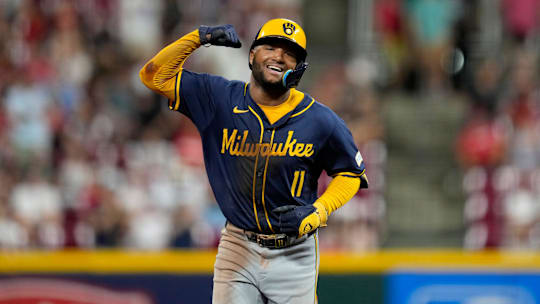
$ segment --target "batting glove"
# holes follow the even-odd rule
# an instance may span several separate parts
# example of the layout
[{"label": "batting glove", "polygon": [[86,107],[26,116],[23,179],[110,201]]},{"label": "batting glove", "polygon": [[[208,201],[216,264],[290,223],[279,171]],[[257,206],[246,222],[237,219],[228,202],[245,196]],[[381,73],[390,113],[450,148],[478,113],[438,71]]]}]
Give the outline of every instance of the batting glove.
[{"label": "batting glove", "polygon": [[298,86],[300,80],[303,74],[307,68],[308,67],[308,63],[304,62],[302,62],[298,64],[294,70],[288,70],[283,74],[282,79],[282,84],[285,88],[289,89]]},{"label": "batting glove", "polygon": [[201,45],[210,45],[223,46],[237,48],[241,48],[241,43],[235,30],[233,26],[229,24],[225,25],[216,26],[212,27],[203,25],[199,27],[199,34]]},{"label": "batting glove", "polygon": [[296,234],[300,237],[313,231],[319,227],[326,226],[326,223],[328,215],[326,209],[323,204],[319,202],[315,202],[313,205],[297,206],[290,205],[279,207],[272,211],[279,214],[279,225],[281,232],[288,234]]}]

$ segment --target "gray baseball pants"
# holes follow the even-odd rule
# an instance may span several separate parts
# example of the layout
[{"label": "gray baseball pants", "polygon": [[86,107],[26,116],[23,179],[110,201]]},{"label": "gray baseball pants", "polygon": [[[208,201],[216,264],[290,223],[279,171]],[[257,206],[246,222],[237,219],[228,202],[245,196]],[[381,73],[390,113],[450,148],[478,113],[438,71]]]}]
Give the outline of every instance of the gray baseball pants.
[{"label": "gray baseball pants", "polygon": [[310,304],[317,303],[316,289],[318,276],[319,260],[318,233],[314,234],[303,242],[286,248],[276,249],[265,248],[252,241],[248,240],[243,230],[228,223],[222,232],[214,267],[214,279],[212,304]]}]

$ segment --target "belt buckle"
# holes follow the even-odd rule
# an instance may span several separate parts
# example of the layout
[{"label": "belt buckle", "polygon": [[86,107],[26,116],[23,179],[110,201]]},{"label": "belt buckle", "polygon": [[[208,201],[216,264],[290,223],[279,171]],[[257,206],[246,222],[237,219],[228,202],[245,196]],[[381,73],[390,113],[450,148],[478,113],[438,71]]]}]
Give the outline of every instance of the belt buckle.
[{"label": "belt buckle", "polygon": [[276,249],[285,247],[289,244],[286,243],[287,238],[286,234],[278,234],[266,235],[260,234],[258,235],[257,236],[257,242],[261,247],[274,248]]}]

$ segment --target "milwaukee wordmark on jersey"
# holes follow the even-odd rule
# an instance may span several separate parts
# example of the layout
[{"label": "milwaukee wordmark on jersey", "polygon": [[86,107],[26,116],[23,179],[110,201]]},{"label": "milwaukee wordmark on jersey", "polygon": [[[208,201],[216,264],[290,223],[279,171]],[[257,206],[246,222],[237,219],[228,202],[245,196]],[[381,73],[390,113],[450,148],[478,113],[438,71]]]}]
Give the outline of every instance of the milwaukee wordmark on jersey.
[{"label": "milwaukee wordmark on jersey", "polygon": [[259,155],[264,157],[267,156],[275,156],[308,157],[314,155],[313,144],[309,143],[301,143],[294,139],[294,131],[289,131],[285,143],[253,143],[247,142],[249,131],[247,130],[241,131],[242,135],[241,136],[237,129],[233,129],[229,137],[229,130],[225,128],[223,131],[222,147],[221,152],[222,154],[227,153],[233,156],[255,156]]},{"label": "milwaukee wordmark on jersey", "polygon": [[366,184],[364,163],[358,157],[359,153],[345,124],[336,114],[327,107],[315,101],[311,96],[291,88],[291,98],[297,98],[298,104],[294,109],[272,124],[267,118],[262,110],[252,99],[249,94],[249,84],[238,81],[230,81],[218,76],[196,73],[184,70],[177,75],[175,99],[170,101],[169,107],[184,114],[192,120],[201,134],[206,170],[216,199],[225,217],[235,226],[248,230],[269,233],[278,233],[279,215],[271,212],[275,208],[286,205],[311,205],[317,198],[317,181],[323,169],[331,176],[341,175],[362,178],[362,185]]}]

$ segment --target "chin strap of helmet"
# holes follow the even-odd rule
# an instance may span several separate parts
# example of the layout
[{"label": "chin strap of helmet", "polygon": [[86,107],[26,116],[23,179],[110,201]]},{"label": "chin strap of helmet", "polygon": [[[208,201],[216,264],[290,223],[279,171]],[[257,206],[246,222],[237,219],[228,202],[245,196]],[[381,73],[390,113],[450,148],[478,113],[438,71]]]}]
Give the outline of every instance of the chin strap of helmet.
[{"label": "chin strap of helmet", "polygon": [[283,73],[282,80],[282,85],[286,88],[288,89],[293,88],[297,86],[303,74],[307,68],[308,64],[308,63],[304,62],[300,62],[296,67],[294,70],[289,69]]}]

